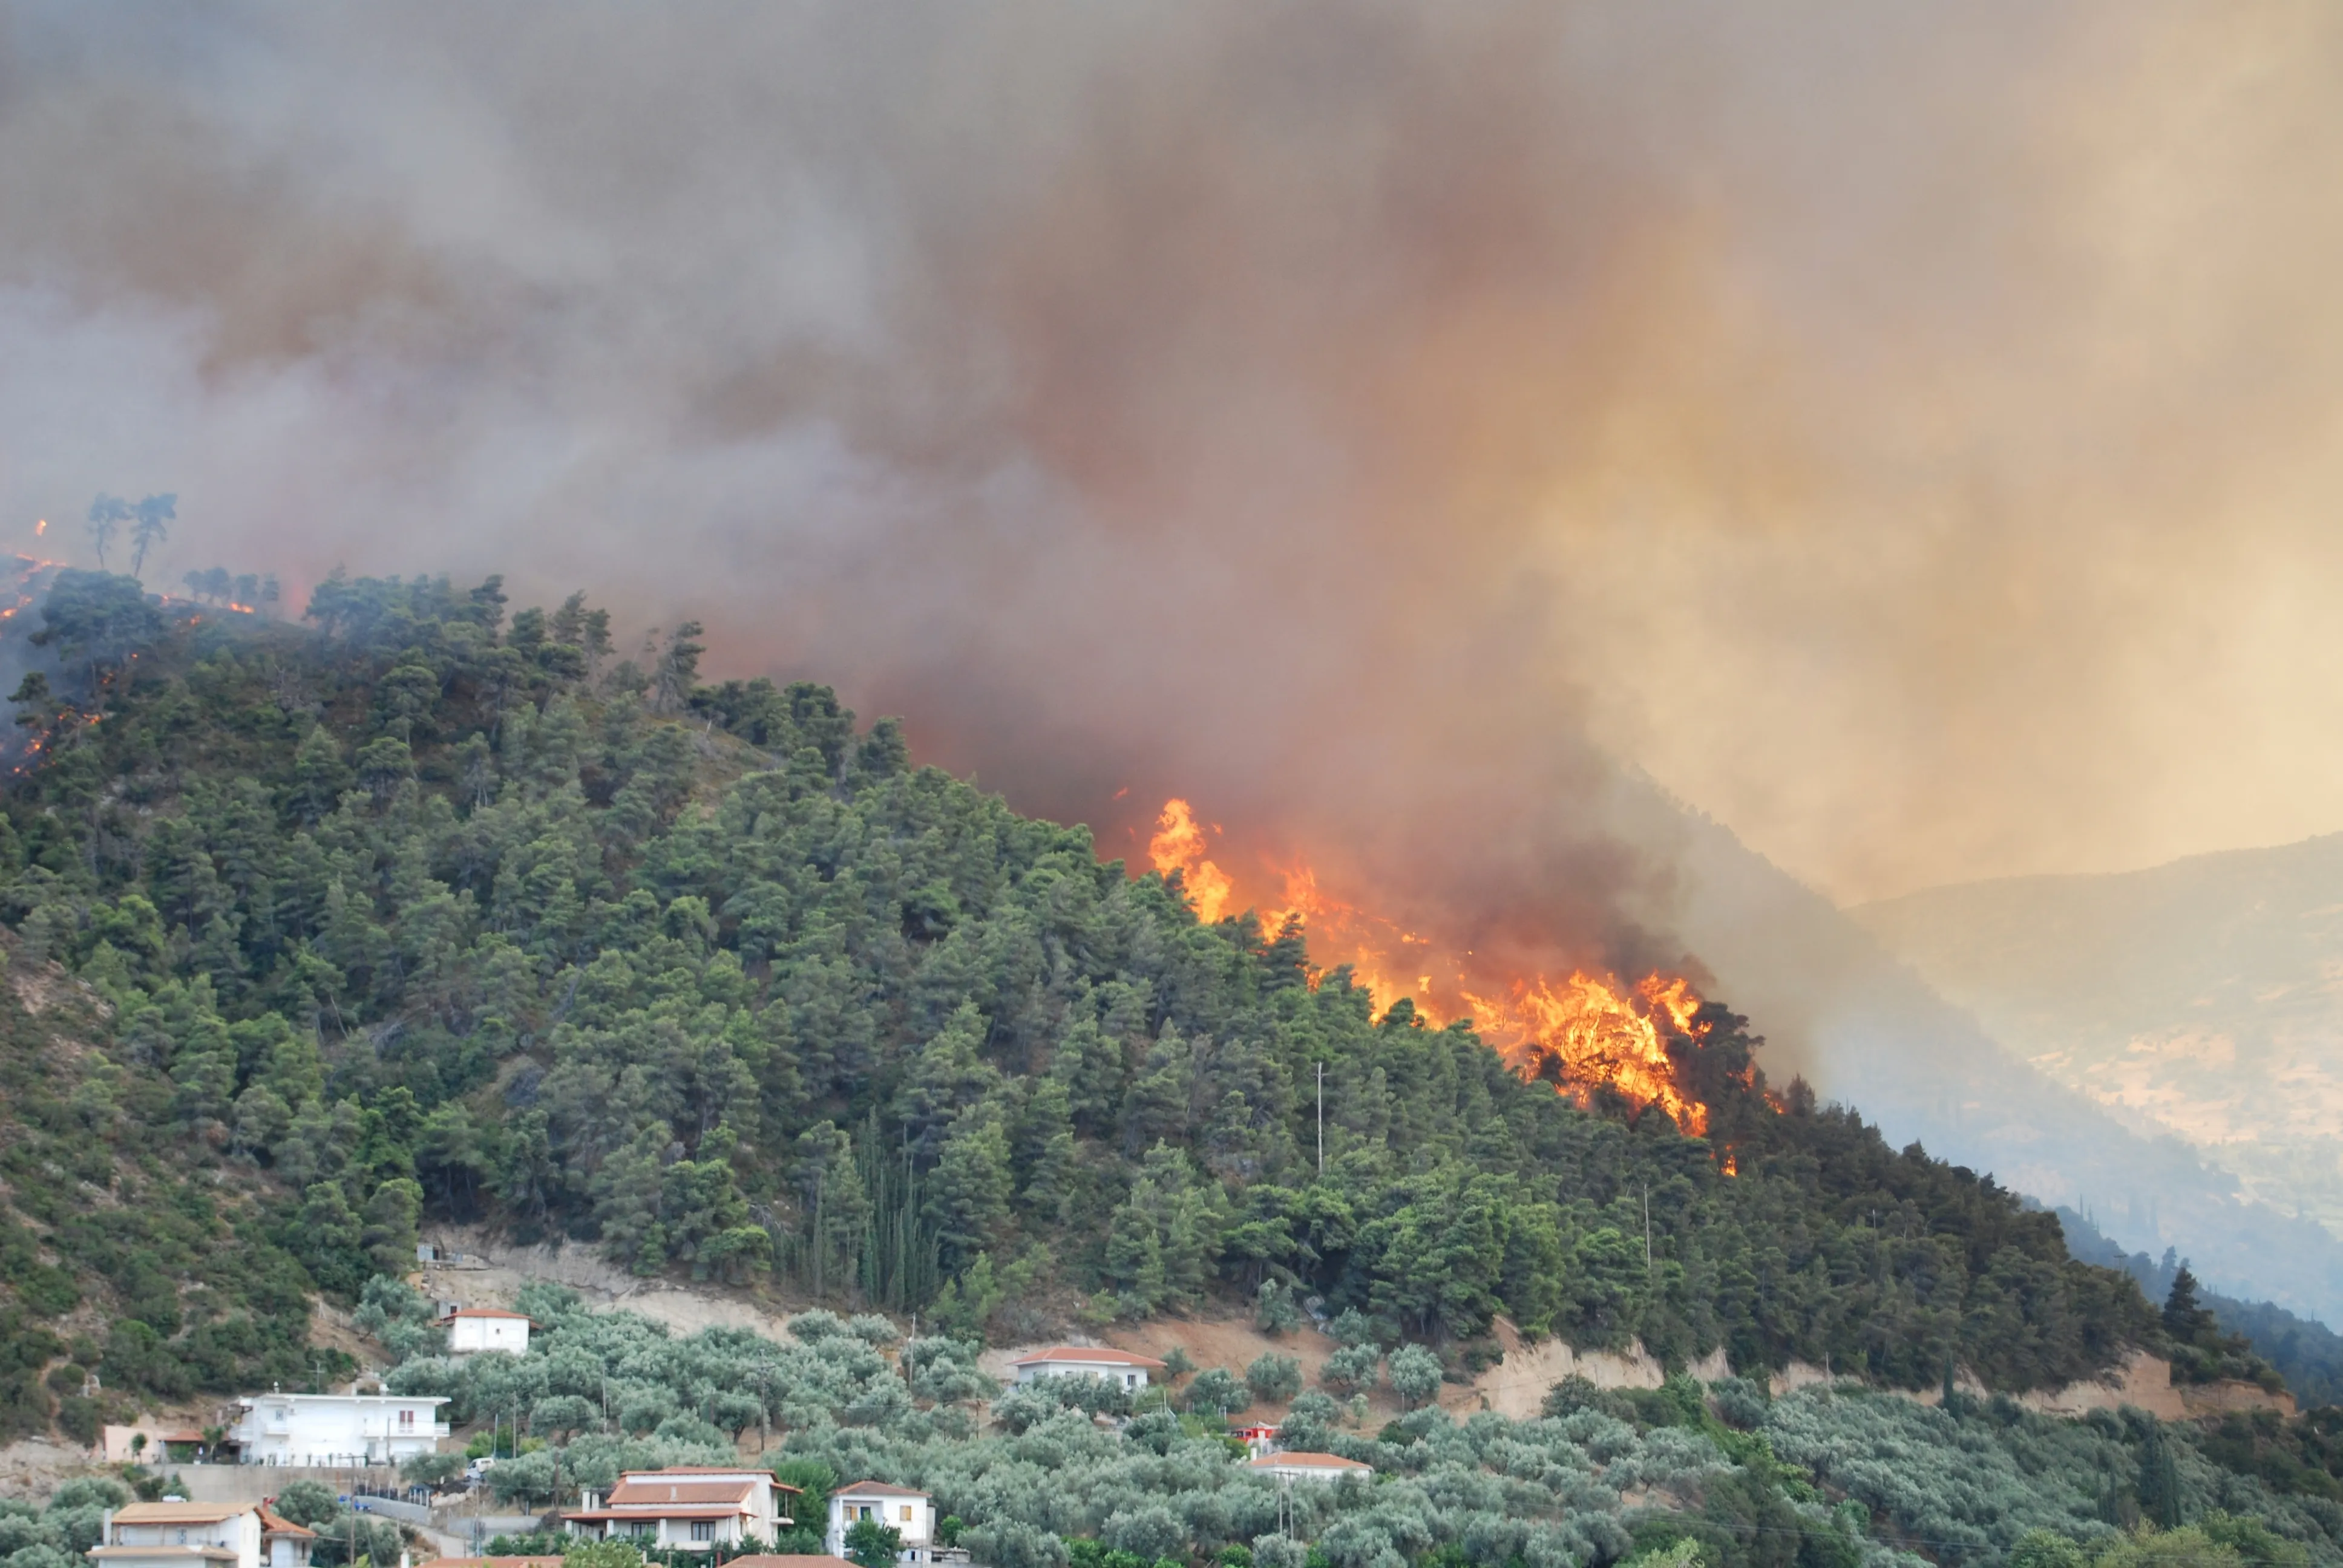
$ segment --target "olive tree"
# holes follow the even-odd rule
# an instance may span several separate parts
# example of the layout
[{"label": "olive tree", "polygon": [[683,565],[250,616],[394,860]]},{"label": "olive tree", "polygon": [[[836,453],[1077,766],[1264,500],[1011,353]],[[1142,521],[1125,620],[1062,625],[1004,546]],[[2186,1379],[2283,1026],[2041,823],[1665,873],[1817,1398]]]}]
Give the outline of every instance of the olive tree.
[{"label": "olive tree", "polygon": [[1302,1380],[1299,1362],[1292,1357],[1265,1352],[1247,1366],[1245,1382],[1252,1395],[1261,1401],[1275,1403],[1290,1401],[1302,1391]]},{"label": "olive tree", "polygon": [[1422,1403],[1435,1395],[1443,1379],[1443,1372],[1438,1358],[1422,1345],[1409,1344],[1395,1351],[1388,1360],[1388,1379],[1405,1407]]}]

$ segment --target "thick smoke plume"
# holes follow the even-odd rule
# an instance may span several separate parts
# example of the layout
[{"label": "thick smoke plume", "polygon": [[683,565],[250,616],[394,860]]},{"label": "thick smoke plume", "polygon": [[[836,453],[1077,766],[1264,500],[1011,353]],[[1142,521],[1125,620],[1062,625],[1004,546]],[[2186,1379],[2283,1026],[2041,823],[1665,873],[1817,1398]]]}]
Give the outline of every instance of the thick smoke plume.
[{"label": "thick smoke plume", "polygon": [[216,560],[310,582],[326,571],[505,570],[525,592],[586,587],[642,626],[697,614],[729,669],[830,678],[863,712],[904,712],[922,751],[1135,854],[1163,797],[1186,794],[1247,853],[1309,854],[1328,883],[1374,891],[1396,919],[1545,962],[1676,963],[1689,950],[1676,831],[1622,760],[1840,897],[2004,870],[2089,868],[2330,827],[2342,642],[2332,637],[2343,190],[2331,177],[2343,22],[2322,7],[1556,5],[819,6],[0,8],[0,538],[111,491],[182,496],[161,581]]}]

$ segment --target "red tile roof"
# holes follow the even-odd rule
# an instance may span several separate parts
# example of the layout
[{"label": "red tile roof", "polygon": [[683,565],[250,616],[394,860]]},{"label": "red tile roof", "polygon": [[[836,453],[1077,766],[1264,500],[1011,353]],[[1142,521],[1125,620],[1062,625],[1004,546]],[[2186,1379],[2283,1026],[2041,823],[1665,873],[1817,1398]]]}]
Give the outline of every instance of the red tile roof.
[{"label": "red tile roof", "polygon": [[1373,1467],[1361,1462],[1328,1453],[1305,1452],[1282,1452],[1253,1459],[1250,1462],[1252,1467],[1263,1469],[1278,1467],[1370,1471]]},{"label": "red tile roof", "polygon": [[838,1488],[830,1495],[834,1498],[858,1494],[864,1495],[877,1495],[926,1499],[930,1497],[930,1493],[883,1483],[867,1480]]},{"label": "red tile roof", "polygon": [[258,1510],[265,1533],[285,1535],[289,1537],[314,1539],[316,1533],[294,1523],[277,1513],[268,1504],[271,1500],[265,1500]]},{"label": "red tile roof", "polygon": [[725,1568],[854,1568],[848,1560],[825,1554],[757,1553],[729,1559]]},{"label": "red tile roof", "polygon": [[1159,1360],[1109,1347],[1061,1345],[1012,1360],[1011,1366],[1022,1366],[1051,1362],[1064,1362],[1162,1368],[1166,1363]]}]

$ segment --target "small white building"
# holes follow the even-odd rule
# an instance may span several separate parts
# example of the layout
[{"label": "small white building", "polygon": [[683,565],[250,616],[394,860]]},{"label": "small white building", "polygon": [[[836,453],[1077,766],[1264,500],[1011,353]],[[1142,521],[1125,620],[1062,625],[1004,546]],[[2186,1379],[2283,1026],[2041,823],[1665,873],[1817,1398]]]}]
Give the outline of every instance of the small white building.
[{"label": "small white building", "polygon": [[1332,1483],[1350,1475],[1371,1479],[1373,1467],[1360,1462],[1328,1453],[1303,1452],[1274,1452],[1251,1459],[1248,1466],[1254,1472],[1283,1481],[1304,1481]]},{"label": "small white building", "polygon": [[491,1352],[525,1355],[533,1322],[526,1314],[494,1308],[459,1308],[446,1317],[449,1354],[461,1355]]},{"label": "small white building", "polygon": [[372,1394],[293,1394],[275,1392],[237,1399],[243,1413],[227,1435],[244,1463],[312,1466],[392,1465],[415,1455],[436,1451],[437,1440],[449,1435],[449,1425],[438,1419],[437,1407],[447,1402],[444,1397]]},{"label": "small white building", "polygon": [[868,1480],[835,1490],[830,1498],[826,1548],[832,1555],[846,1555],[845,1533],[857,1521],[872,1520],[897,1531],[900,1536],[899,1562],[905,1564],[930,1563],[940,1560],[934,1539],[936,1517],[931,1495],[915,1490]]},{"label": "small white building", "polygon": [[132,1503],[107,1515],[99,1542],[86,1555],[100,1568],[307,1568],[315,1533],[278,1516],[264,1503],[165,1502]]},{"label": "small white building", "polygon": [[789,1504],[799,1490],[777,1482],[769,1470],[745,1467],[674,1467],[655,1471],[625,1473],[606,1499],[584,1493],[582,1508],[563,1514],[569,1534],[626,1542],[644,1549],[674,1548],[711,1551],[719,1544],[736,1545],[749,1538],[769,1542],[794,1523]]},{"label": "small white building", "polygon": [[1152,1374],[1164,1370],[1164,1362],[1109,1347],[1059,1345],[1011,1361],[1020,1384],[1048,1377],[1093,1376],[1129,1391],[1149,1386]]}]

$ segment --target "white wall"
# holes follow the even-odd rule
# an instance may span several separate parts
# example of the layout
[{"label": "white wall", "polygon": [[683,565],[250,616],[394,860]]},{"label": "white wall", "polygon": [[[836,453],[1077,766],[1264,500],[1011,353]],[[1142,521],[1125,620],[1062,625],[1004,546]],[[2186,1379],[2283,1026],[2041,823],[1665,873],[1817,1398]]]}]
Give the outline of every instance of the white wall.
[{"label": "white wall", "polygon": [[415,1454],[433,1452],[449,1429],[436,1418],[439,1401],[377,1395],[267,1395],[255,1396],[235,1429],[244,1463],[256,1464],[326,1465],[397,1462]]},{"label": "white wall", "polygon": [[844,1534],[850,1524],[864,1516],[860,1511],[867,1508],[877,1522],[900,1532],[904,1548],[928,1546],[934,1535],[935,1516],[932,1502],[927,1499],[847,1493],[832,1495],[830,1504],[830,1517],[826,1548],[832,1555],[844,1555]]},{"label": "white wall", "polygon": [[496,1352],[522,1354],[527,1351],[531,1324],[525,1318],[476,1317],[459,1314],[449,1321],[449,1351],[458,1354]]},{"label": "white wall", "polygon": [[1018,1369],[1018,1382],[1027,1382],[1046,1377],[1094,1376],[1124,1389],[1136,1390],[1149,1385],[1150,1378],[1147,1369],[1109,1364],[1081,1364],[1059,1362],[1032,1364]]}]

